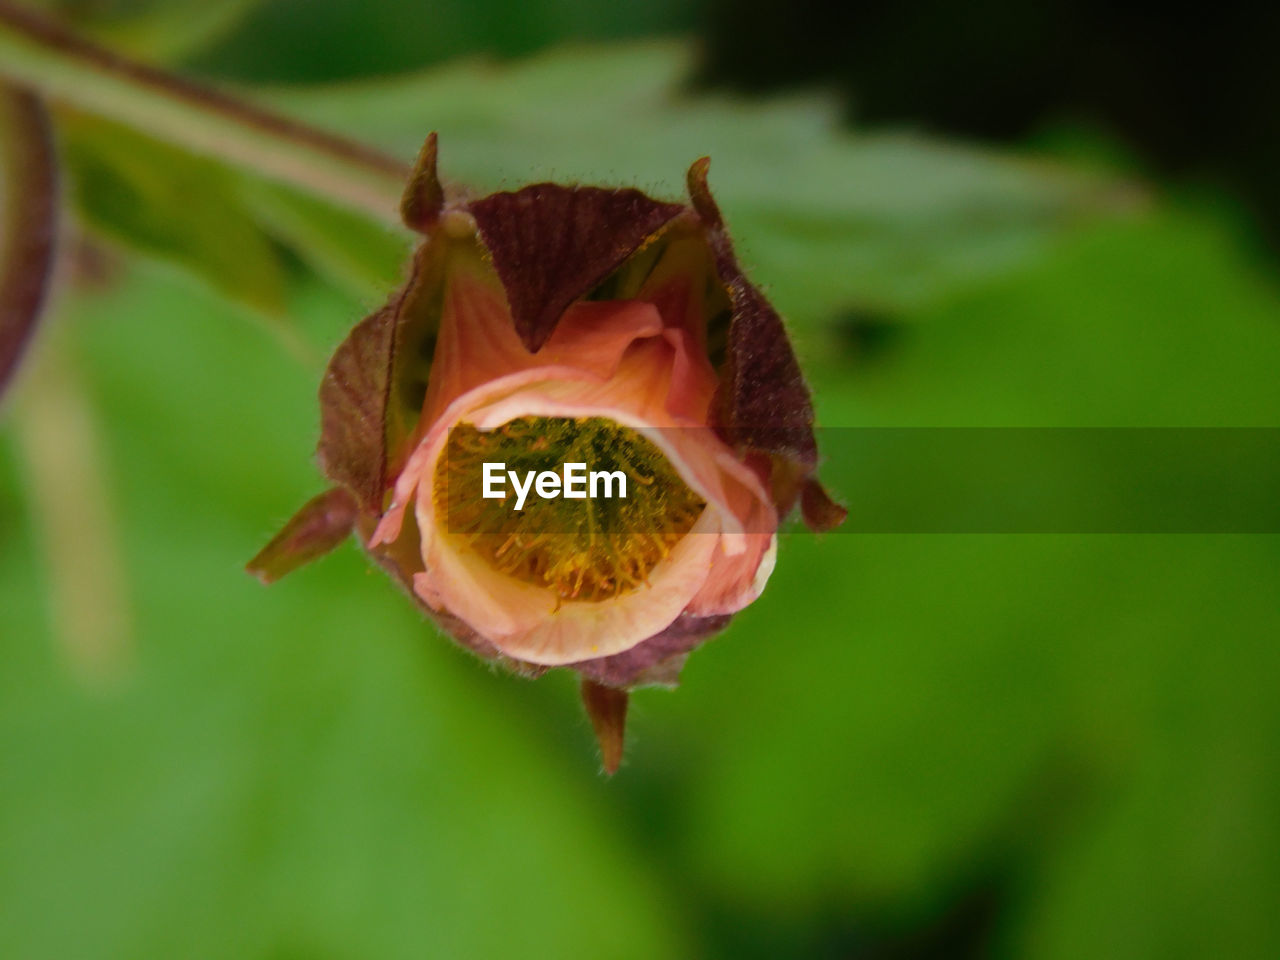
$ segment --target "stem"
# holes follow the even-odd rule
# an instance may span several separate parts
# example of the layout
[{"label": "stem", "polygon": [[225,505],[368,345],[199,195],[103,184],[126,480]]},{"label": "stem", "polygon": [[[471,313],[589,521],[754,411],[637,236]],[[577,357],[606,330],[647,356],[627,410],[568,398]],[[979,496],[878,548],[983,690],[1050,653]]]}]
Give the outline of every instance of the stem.
[{"label": "stem", "polygon": [[269,178],[304,188],[328,199],[373,214],[389,224],[399,224],[398,206],[410,166],[367,146],[306,125],[152,67],[128,60],[76,36],[47,18],[0,0],[0,73],[50,99],[133,126],[159,139],[242,166]]},{"label": "stem", "polygon": [[0,396],[10,381],[33,334],[47,299],[55,258],[58,211],[58,181],[50,126],[45,108],[34,95],[0,84],[0,181],[4,194],[0,209]]},{"label": "stem", "polygon": [[59,654],[73,675],[88,687],[109,689],[127,677],[133,657],[132,624],[122,546],[96,419],[82,378],[64,338],[55,329],[32,358],[33,374],[25,379],[14,409],[17,445],[25,469],[31,514],[46,569],[50,623]]}]

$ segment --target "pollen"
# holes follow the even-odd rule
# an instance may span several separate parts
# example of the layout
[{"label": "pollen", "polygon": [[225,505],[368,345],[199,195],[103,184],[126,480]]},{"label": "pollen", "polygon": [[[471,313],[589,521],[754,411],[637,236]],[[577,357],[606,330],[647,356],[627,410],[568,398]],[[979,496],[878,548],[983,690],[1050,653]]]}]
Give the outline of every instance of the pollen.
[{"label": "pollen", "polygon": [[[465,422],[453,427],[432,479],[434,501],[448,532],[500,572],[554,592],[560,600],[604,601],[644,586],[653,570],[692,528],[706,504],[684,481],[659,448],[638,432],[606,418],[521,417],[484,432]],[[481,496],[484,463],[501,463],[521,476],[544,471],[559,473],[565,463],[585,463],[589,471],[621,471],[628,477],[626,498],[546,499],[530,496],[519,512],[513,509],[514,495],[508,486],[506,499],[486,499]]]}]

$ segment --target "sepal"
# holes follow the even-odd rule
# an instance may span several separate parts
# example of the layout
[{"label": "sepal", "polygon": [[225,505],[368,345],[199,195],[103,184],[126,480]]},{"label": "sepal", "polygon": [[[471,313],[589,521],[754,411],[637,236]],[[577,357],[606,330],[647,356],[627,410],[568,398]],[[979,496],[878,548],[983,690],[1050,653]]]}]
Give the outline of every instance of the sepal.
[{"label": "sepal", "polygon": [[268,586],[294,570],[331,551],[350,535],[358,517],[359,508],[351,492],[344,488],[338,487],[324,492],[306,503],[246,566],[246,571]]}]

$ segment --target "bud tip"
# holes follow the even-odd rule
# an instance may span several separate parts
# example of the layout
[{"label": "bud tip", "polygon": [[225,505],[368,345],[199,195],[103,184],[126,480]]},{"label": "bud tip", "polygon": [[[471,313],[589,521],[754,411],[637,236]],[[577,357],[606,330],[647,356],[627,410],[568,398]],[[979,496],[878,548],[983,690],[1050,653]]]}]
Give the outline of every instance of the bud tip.
[{"label": "bud tip", "polygon": [[584,677],[581,689],[583,702],[594,729],[601,751],[602,765],[605,773],[611,776],[618,770],[623,756],[626,717],[629,695],[626,691],[601,685]]},{"label": "bud tip", "polygon": [[841,525],[849,514],[847,508],[835,502],[817,480],[811,477],[804,483],[801,493],[801,512],[807,526],[816,532],[827,532]]},{"label": "bud tip", "polygon": [[437,164],[437,134],[433,131],[427,137],[420,151],[401,201],[401,217],[406,226],[418,232],[425,233],[435,224],[443,207],[444,193],[438,177]]},{"label": "bud tip", "polygon": [[722,216],[711,194],[708,182],[708,175],[711,157],[705,156],[694,161],[687,174],[687,186],[693,207],[698,214],[709,227],[718,228],[723,226]]}]

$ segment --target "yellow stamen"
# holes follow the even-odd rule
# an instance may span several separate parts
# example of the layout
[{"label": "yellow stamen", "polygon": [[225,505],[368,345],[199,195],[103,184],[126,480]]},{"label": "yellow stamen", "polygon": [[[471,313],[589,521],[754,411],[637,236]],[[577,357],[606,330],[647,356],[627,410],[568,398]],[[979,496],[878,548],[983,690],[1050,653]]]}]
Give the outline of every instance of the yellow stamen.
[{"label": "yellow stamen", "polygon": [[[454,427],[434,473],[433,491],[437,508],[444,514],[446,530],[500,572],[553,591],[559,600],[600,601],[611,599],[648,584],[651,572],[692,528],[706,503],[688,487],[659,449],[640,433],[605,418],[521,417],[486,432],[464,423]],[[588,472],[622,470],[628,479],[626,498],[542,499],[531,493],[519,513],[509,492],[505,499],[483,499],[483,463],[502,463],[522,477],[529,471],[561,473],[564,463],[586,463]]]}]

